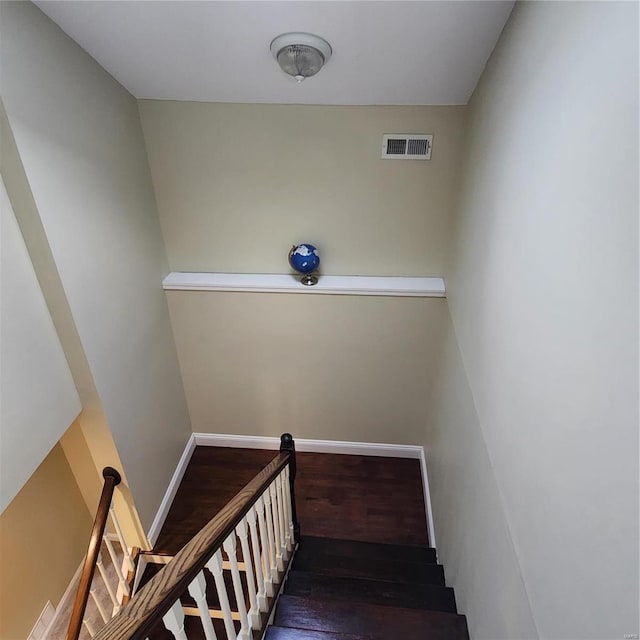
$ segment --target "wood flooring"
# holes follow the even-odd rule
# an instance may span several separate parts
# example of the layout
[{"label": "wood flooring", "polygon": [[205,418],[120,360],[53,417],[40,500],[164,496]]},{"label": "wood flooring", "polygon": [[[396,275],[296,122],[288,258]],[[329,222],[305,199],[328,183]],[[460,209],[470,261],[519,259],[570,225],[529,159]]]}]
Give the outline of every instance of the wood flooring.
[{"label": "wood flooring", "polygon": [[[296,499],[302,535],[398,545],[428,545],[426,518],[419,460],[334,454],[297,453]],[[246,484],[276,456],[276,451],[198,446],[194,452],[153,551],[174,555]]]}]

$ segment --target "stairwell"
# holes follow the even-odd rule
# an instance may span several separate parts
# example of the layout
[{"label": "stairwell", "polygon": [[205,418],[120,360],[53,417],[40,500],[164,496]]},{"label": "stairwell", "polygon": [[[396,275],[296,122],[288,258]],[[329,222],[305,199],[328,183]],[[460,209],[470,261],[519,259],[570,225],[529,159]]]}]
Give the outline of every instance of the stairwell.
[{"label": "stairwell", "polygon": [[[419,471],[410,465],[413,461],[355,456],[316,454],[299,454],[299,475],[296,490],[303,532],[265,633],[253,632],[253,640],[388,640],[402,637],[409,640],[469,640],[466,618],[458,613],[453,589],[446,586],[443,567],[437,563],[436,551],[427,544],[426,535],[417,523],[424,522],[424,504],[415,482]],[[177,503],[163,530],[161,548],[165,553],[185,535],[185,521],[196,508],[194,481],[198,483],[198,493],[209,492],[202,482],[211,482],[211,490],[229,484],[231,458],[239,466],[245,461],[252,474],[263,455],[266,461],[273,454],[264,452],[209,448],[200,450],[176,497]],[[185,616],[184,630],[189,640],[205,638],[194,598],[185,592],[180,599]],[[206,595],[217,639],[229,637],[221,618],[221,605],[212,577],[208,572]],[[238,611],[228,557],[223,553],[223,576],[231,610]],[[149,555],[141,586],[158,573],[170,558]],[[174,637],[160,622],[149,636],[149,640],[167,640]],[[242,553],[238,548],[241,583],[246,584]],[[234,622],[236,634],[240,632],[240,620],[236,614]],[[392,544],[390,539],[411,543]],[[347,539],[350,530],[357,539]],[[320,535],[305,535],[306,530]],[[334,530],[335,538],[326,534]]]},{"label": "stairwell", "polygon": [[[302,536],[264,638],[268,640],[389,640],[401,637],[410,640],[469,640],[466,617],[458,614],[453,590],[445,585],[443,566],[437,564],[435,549],[423,545],[397,545],[308,536]],[[185,615],[185,632],[189,640],[205,639],[194,599],[188,594],[183,594],[181,601]],[[208,578],[207,600],[217,638],[228,638],[219,614],[220,604],[212,579]],[[142,584],[149,581],[169,559],[150,556]],[[167,640],[174,637],[159,623],[149,636],[149,640]],[[224,575],[232,611],[239,610],[233,594],[231,573],[226,568]],[[240,623],[236,621],[235,633],[240,632]],[[254,633],[253,640],[259,640],[261,633]]]},{"label": "stairwell", "polygon": [[468,635],[465,617],[457,614],[453,589],[445,586],[443,567],[437,563],[434,549],[424,546],[379,544],[309,536],[302,538],[282,593],[276,607],[273,625],[267,631],[266,640],[385,640],[393,638],[444,640],[467,640]]},{"label": "stairwell", "polygon": [[[466,618],[458,613],[453,589],[446,585],[444,570],[428,540],[420,464],[417,459],[338,454],[296,453],[292,435],[282,434],[279,452],[211,447],[196,447],[154,549],[138,554],[132,599],[94,636],[96,640],[270,640],[391,640],[401,637],[408,640],[469,640]],[[100,513],[108,508],[107,498],[101,500]]]}]

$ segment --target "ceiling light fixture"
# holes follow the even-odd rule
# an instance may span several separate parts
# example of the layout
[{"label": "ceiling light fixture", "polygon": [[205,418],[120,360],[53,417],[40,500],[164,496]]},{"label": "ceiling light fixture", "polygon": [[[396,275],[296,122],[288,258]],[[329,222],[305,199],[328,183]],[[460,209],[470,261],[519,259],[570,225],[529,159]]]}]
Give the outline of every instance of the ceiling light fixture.
[{"label": "ceiling light fixture", "polygon": [[284,72],[292,76],[300,83],[306,78],[317,74],[332,55],[332,48],[326,40],[315,35],[307,33],[294,32],[279,35],[271,43],[270,48],[274,57]]}]

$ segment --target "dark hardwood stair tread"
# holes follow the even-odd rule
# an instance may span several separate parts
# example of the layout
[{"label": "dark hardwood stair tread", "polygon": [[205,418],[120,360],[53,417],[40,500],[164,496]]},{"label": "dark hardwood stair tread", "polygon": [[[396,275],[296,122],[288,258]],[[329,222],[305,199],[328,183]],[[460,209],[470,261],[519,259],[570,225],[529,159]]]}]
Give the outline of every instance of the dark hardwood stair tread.
[{"label": "dark hardwood stair tread", "polygon": [[424,545],[400,545],[381,543],[367,542],[311,536],[303,536],[300,542],[299,551],[313,555],[326,555],[348,557],[374,561],[379,558],[383,558],[389,561],[393,561],[417,563],[436,563],[436,554],[435,549]]},{"label": "dark hardwood stair tread", "polygon": [[465,616],[456,614],[418,609],[382,606],[364,603],[354,604],[350,601],[313,599],[287,595],[282,595],[279,600],[273,625],[328,632],[359,635],[371,640],[388,640],[398,638],[421,640],[469,640],[468,631]]},{"label": "dark hardwood stair tread", "polygon": [[346,600],[356,603],[367,603],[401,607],[426,609],[457,613],[454,593],[453,589],[443,586],[388,582],[359,578],[329,576],[291,570],[284,588],[284,594],[296,596]]},{"label": "dark hardwood stair tread", "polygon": [[370,636],[317,631],[297,628],[270,626],[263,640],[370,640]]},{"label": "dark hardwood stair tread", "polygon": [[299,571],[308,571],[324,575],[365,578],[395,582],[422,584],[445,585],[444,573],[442,565],[422,562],[390,560],[382,555],[375,558],[354,557],[327,552],[323,553],[314,553],[313,548],[302,545],[294,556],[292,568]]}]

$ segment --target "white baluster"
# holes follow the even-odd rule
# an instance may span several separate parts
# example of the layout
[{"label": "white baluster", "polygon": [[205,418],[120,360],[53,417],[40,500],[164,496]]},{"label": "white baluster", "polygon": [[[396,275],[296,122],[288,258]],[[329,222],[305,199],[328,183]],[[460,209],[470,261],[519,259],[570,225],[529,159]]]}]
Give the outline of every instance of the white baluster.
[{"label": "white baluster", "polygon": [[212,622],[207,601],[206,592],[206,579],[204,573],[201,571],[192,582],[188,588],[189,592],[196,602],[199,612],[205,635],[206,640],[217,640],[217,638]]},{"label": "white baluster", "polygon": [[267,534],[267,526],[264,517],[264,501],[261,495],[256,501],[256,513],[258,517],[258,531],[260,534],[260,558],[262,559],[261,566],[265,590],[265,596],[272,596],[274,592],[273,589],[273,583],[271,579],[271,561],[269,558],[270,549],[269,548],[269,538]]},{"label": "white baluster", "polygon": [[93,626],[88,619],[84,618],[83,623],[85,626],[88,632],[90,637],[93,638],[96,632]]},{"label": "white baluster", "polygon": [[287,538],[290,549],[293,545],[291,543],[293,537],[292,532],[292,526],[290,529],[291,511],[289,485],[288,474],[287,476],[288,467],[285,467],[282,473],[282,478],[281,480],[283,496],[283,500],[285,507],[284,515],[285,523],[285,528],[287,532]]},{"label": "white baluster", "polygon": [[129,571],[135,571],[135,565],[126,543],[122,530],[113,505],[111,504],[109,511],[118,539],[123,551],[125,561]]},{"label": "white baluster", "polygon": [[224,581],[222,565],[223,564],[221,551],[218,549],[207,563],[207,567],[212,573],[214,578],[223,616],[227,638],[231,640],[236,638],[236,634],[226,589],[226,585]]},{"label": "white baluster", "polygon": [[168,612],[163,617],[163,621],[166,627],[174,636],[178,640],[188,640],[184,627],[184,618],[185,618],[181,602],[177,600]]},{"label": "white baluster", "polygon": [[248,540],[248,536],[247,517],[245,516],[236,527],[236,531],[240,541],[244,561],[250,605],[249,615],[251,619],[251,629],[260,629],[261,626],[260,613],[257,601],[256,587]]},{"label": "white baluster", "polygon": [[284,476],[283,485],[285,496],[286,515],[287,525],[287,535],[289,543],[289,549],[292,550],[295,545],[294,532],[294,528],[292,512],[292,502],[290,482],[290,472],[289,465],[287,465],[284,470]]},{"label": "white baluster", "polygon": [[113,611],[114,615],[119,611],[121,607],[118,601],[115,593],[108,579],[107,573],[103,563],[101,553],[98,555],[97,566],[100,574],[110,598],[113,604]]},{"label": "white baluster", "polygon": [[263,494],[265,506],[265,512],[264,516],[266,521],[268,542],[270,565],[269,569],[271,582],[275,583],[277,579],[277,564],[273,525],[271,501],[270,491],[268,488]]},{"label": "white baluster", "polygon": [[284,493],[282,485],[283,475],[282,471],[275,480],[278,503],[279,524],[281,535],[281,555],[285,561],[288,557],[288,529],[286,523],[284,496]]},{"label": "white baluster", "polygon": [[111,617],[107,615],[105,610],[96,593],[96,589],[91,587],[90,593],[95,604],[104,622],[107,623]]},{"label": "white baluster", "polygon": [[249,623],[241,580],[237,562],[236,551],[236,535],[233,531],[223,543],[223,547],[228,556],[231,568],[232,578],[237,607],[240,616],[241,626],[240,632],[238,636],[238,640],[249,640],[251,628]]},{"label": "white baluster", "polygon": [[130,593],[128,584],[122,572],[121,567],[119,563],[117,555],[115,551],[112,543],[108,536],[104,536],[103,539],[108,549],[116,574],[118,577],[120,585],[125,595],[129,595]]},{"label": "white baluster", "polygon": [[282,537],[280,527],[278,496],[276,488],[276,481],[274,480],[270,485],[269,490],[271,498],[271,503],[274,531],[274,540],[276,556],[277,569],[279,572],[284,570],[284,564],[282,554]]},{"label": "white baluster", "polygon": [[253,559],[253,564],[255,568],[257,585],[257,599],[259,611],[267,611],[266,590],[265,583],[263,575],[260,549],[258,536],[255,504],[247,514],[247,519],[249,526]]}]

